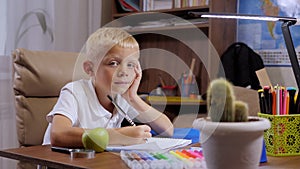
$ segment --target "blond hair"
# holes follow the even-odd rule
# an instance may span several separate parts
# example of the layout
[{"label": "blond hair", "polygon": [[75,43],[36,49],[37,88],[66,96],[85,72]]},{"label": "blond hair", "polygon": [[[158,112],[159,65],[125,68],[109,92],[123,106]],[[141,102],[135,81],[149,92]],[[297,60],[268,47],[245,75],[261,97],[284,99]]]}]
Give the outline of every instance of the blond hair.
[{"label": "blond hair", "polygon": [[126,48],[139,48],[139,47],[138,43],[134,37],[124,30],[120,28],[106,27],[99,29],[90,36],[87,41],[86,44],[85,49],[86,47],[87,60],[89,60],[95,63],[98,63],[113,46],[118,45],[121,47]]}]

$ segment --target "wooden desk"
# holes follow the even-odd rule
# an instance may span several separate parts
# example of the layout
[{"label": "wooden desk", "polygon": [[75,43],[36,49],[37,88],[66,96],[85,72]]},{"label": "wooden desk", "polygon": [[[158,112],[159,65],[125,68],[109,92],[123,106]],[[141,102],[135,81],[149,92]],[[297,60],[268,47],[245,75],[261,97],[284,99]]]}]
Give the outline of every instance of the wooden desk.
[{"label": "wooden desk", "polygon": [[[81,169],[85,168],[96,169],[128,169],[127,165],[122,161],[118,153],[107,152],[101,153],[96,153],[95,158],[92,159],[78,158],[72,160],[68,154],[65,154],[56,152],[52,152],[50,146],[34,146],[30,147],[2,150],[0,150],[0,156],[17,160],[24,161],[54,168],[72,168]],[[268,156],[268,162],[264,163],[260,165],[259,169],[298,169],[300,165],[300,156],[280,157],[272,157]]]},{"label": "wooden desk", "polygon": [[51,151],[51,146],[32,146],[30,147],[19,148],[4,150],[0,150],[0,156],[26,162],[37,164],[53,168],[64,168],[83,169],[87,168],[92,169],[128,169],[127,165],[121,160],[119,154],[110,152],[98,153],[95,154],[95,158],[91,159],[81,158],[70,159],[70,155]]},{"label": "wooden desk", "polygon": [[291,156],[281,157],[277,157],[267,156],[268,162],[260,164],[260,165],[259,169],[298,169],[300,166],[300,156]]}]

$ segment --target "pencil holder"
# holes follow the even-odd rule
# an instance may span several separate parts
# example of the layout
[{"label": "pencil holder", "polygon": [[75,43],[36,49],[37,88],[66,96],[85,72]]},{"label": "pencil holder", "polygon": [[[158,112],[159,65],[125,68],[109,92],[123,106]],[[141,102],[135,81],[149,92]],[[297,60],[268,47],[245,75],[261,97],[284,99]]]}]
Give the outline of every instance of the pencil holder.
[{"label": "pencil holder", "polygon": [[187,74],[183,74],[179,80],[178,81],[178,85],[180,93],[179,95],[183,97],[188,97],[191,95],[189,94],[199,95],[199,89],[200,87],[195,83],[197,83],[195,79],[195,77],[193,74],[192,78],[189,79]]},{"label": "pencil holder", "polygon": [[259,118],[260,117],[267,118],[271,122],[271,126],[268,130],[264,131],[264,138],[266,146],[267,155],[276,156],[287,156],[300,155],[300,114],[286,115],[273,115],[258,113]]}]

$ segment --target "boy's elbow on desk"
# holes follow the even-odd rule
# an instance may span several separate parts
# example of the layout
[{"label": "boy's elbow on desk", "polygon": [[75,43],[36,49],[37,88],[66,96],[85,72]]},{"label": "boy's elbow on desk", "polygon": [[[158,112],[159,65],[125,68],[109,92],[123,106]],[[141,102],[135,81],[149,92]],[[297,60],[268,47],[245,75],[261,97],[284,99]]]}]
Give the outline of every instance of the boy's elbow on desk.
[{"label": "boy's elbow on desk", "polygon": [[63,147],[65,146],[65,142],[64,144],[62,137],[63,139],[62,135],[58,134],[59,133],[52,132],[51,134],[50,141],[51,139],[51,144],[52,146]]},{"label": "boy's elbow on desk", "polygon": [[170,129],[169,127],[164,133],[166,134],[163,136],[172,137],[174,133],[174,129],[173,125],[171,127],[170,125]]},{"label": "boy's elbow on desk", "polygon": [[157,125],[151,125],[153,126],[152,129],[156,130],[159,135],[161,136],[168,137],[172,137],[174,132],[174,127],[172,123],[169,119],[165,114],[161,114],[163,115],[159,117],[161,118],[158,118],[154,123]]},{"label": "boy's elbow on desk", "polygon": [[174,133],[174,129],[173,124],[169,124],[171,125],[169,126],[165,129],[157,130],[153,129],[155,130],[153,131],[152,132],[153,135],[157,135],[165,137],[172,137]]},{"label": "boy's elbow on desk", "polygon": [[160,135],[168,137],[172,137],[174,133],[174,126],[173,124],[166,115],[163,116],[165,123],[165,128],[162,134]]}]

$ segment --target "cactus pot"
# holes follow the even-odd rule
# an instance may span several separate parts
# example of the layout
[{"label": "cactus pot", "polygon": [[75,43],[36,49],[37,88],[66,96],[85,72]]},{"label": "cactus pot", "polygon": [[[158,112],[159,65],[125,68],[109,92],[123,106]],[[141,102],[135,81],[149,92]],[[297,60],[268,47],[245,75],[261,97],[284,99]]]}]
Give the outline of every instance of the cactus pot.
[{"label": "cactus pot", "polygon": [[200,141],[208,169],[254,169],[258,168],[262,151],[263,137],[264,130],[270,128],[270,124],[269,120],[263,118],[257,117],[249,117],[249,122],[212,122],[207,118],[201,118],[194,120],[193,127],[200,130]]}]

